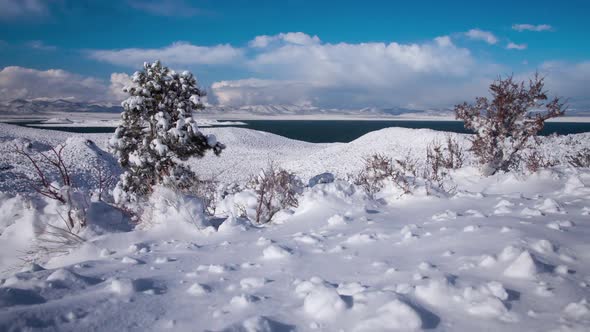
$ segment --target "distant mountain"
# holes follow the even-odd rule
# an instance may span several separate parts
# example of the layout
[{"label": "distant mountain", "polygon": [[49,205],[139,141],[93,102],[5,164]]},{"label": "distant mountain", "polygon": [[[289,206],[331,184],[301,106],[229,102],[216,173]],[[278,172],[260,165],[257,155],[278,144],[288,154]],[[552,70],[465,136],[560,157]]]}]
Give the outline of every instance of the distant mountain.
[{"label": "distant mountain", "polygon": [[210,106],[202,112],[209,114],[245,115],[262,116],[316,116],[320,115],[343,116],[370,117],[398,117],[402,116],[423,117],[439,117],[452,116],[452,112],[446,109],[438,110],[415,110],[404,108],[377,108],[345,109],[321,108],[312,106],[290,105],[281,104],[279,105],[251,105],[238,107],[224,106]]},{"label": "distant mountain", "polygon": [[[345,109],[323,108],[312,106],[285,104],[273,104],[269,105],[250,105],[238,107],[215,105],[208,105],[202,113],[213,116],[217,115],[243,117],[252,116],[256,117],[307,116],[332,116],[374,118],[450,118],[454,118],[453,110],[449,109],[436,109],[420,110],[397,107],[385,108],[370,107],[358,109]],[[31,115],[47,113],[67,112],[82,113],[122,113],[122,107],[115,105],[79,102],[61,99],[53,100],[32,100],[16,99],[8,102],[0,103],[0,115]],[[589,116],[588,111],[571,109],[566,112],[566,116]]]},{"label": "distant mountain", "polygon": [[116,106],[92,103],[70,101],[70,100],[59,99],[55,100],[32,100],[17,99],[4,103],[0,103],[0,114],[14,115],[35,114],[59,112],[96,112],[119,113],[123,110],[120,106]]}]

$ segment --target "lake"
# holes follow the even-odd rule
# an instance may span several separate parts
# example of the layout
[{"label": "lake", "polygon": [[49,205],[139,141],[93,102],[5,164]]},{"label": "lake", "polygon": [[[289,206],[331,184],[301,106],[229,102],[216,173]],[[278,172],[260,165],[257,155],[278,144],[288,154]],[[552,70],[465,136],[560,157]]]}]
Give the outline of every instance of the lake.
[{"label": "lake", "polygon": [[[460,121],[411,121],[389,120],[368,121],[354,120],[238,120],[247,124],[241,127],[272,133],[293,139],[316,143],[339,142],[349,142],[369,132],[390,127],[421,128],[460,133],[469,133]],[[559,135],[590,132],[590,123],[568,122],[548,122],[540,135],[547,135],[555,133]],[[116,128],[110,127],[38,127],[39,122],[11,122],[15,124],[38,128],[80,133],[111,133]]]}]

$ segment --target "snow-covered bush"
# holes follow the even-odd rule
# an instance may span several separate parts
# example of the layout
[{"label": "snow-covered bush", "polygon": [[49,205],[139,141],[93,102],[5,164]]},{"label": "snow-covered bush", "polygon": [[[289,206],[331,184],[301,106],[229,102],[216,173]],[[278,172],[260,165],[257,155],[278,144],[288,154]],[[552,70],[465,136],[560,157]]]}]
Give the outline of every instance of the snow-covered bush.
[{"label": "snow-covered bush", "polygon": [[203,206],[203,212],[210,215],[214,215],[216,210],[217,205],[224,196],[224,187],[217,181],[213,179],[203,180],[205,179],[196,179],[187,191],[190,193],[195,195],[201,199]]},{"label": "snow-covered bush", "polygon": [[267,168],[262,170],[259,175],[254,177],[247,186],[254,191],[256,197],[255,220],[256,224],[261,224],[270,222],[276,213],[286,208],[298,206],[298,195],[302,193],[303,188],[303,184],[299,178],[292,173],[277,167],[271,163]]},{"label": "snow-covered bush", "polygon": [[528,171],[533,173],[538,171],[543,168],[551,167],[555,166],[559,164],[558,160],[547,157],[541,153],[538,149],[534,148],[524,155],[523,158],[524,166]]},{"label": "snow-covered bush", "polygon": [[158,185],[154,187],[149,199],[149,207],[143,211],[142,220],[150,221],[144,224],[144,228],[150,225],[154,226],[161,225],[166,225],[172,221],[184,224],[193,225],[200,229],[211,226],[203,214],[203,204],[200,198],[194,195],[187,194],[177,190],[162,185]]},{"label": "snow-covered bush", "polygon": [[588,148],[584,148],[583,150],[579,151],[575,154],[568,156],[567,159],[569,164],[574,167],[590,167],[590,149]]},{"label": "snow-covered bush", "polygon": [[[381,191],[389,181],[391,182],[406,194],[411,192],[412,183],[407,179],[403,171],[396,167],[392,159],[380,154],[374,154],[364,159],[364,166],[354,179],[354,184],[360,186],[370,197],[374,198],[375,194]],[[415,169],[415,166],[412,166],[408,163],[401,162],[407,170]]]},{"label": "snow-covered bush", "polygon": [[554,98],[550,102],[544,89],[544,79],[537,74],[525,86],[525,82],[515,82],[512,76],[504,79],[499,78],[490,85],[491,100],[485,97],[478,97],[473,105],[465,103],[455,106],[455,113],[457,118],[463,120],[465,127],[476,132],[472,141],[471,151],[476,155],[482,167],[482,174],[486,175],[492,175],[499,171],[510,171],[517,164],[521,151],[534,143],[536,134],[543,128],[545,120],[563,115],[566,108],[559,98]]},{"label": "snow-covered bush", "polygon": [[135,73],[132,78],[133,85],[123,88],[131,97],[122,102],[123,112],[121,116],[122,120],[109,142],[109,147],[116,155],[120,164],[126,171],[120,178],[114,192],[115,202],[122,204],[135,201],[150,194],[156,184],[174,184],[179,188],[185,187],[196,178],[194,173],[187,167],[178,163],[191,157],[202,157],[207,150],[211,150],[218,156],[225,146],[218,142],[214,136],[202,134],[192,116],[193,111],[203,108],[200,98],[205,94],[197,85],[195,77],[189,72],[176,73],[157,61],[150,64],[145,62],[143,70]]}]

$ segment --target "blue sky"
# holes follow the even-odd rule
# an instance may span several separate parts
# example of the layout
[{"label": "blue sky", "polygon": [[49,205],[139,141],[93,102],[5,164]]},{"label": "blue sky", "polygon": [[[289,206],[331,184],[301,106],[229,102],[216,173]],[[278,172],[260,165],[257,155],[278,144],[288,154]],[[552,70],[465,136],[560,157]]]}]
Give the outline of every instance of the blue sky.
[{"label": "blue sky", "polygon": [[[590,47],[587,18],[590,8],[590,1],[405,1],[271,1],[107,0],[0,0],[0,99],[68,97],[81,100],[116,101],[123,97],[117,90],[126,81],[124,77],[155,57],[174,68],[192,70],[210,92],[211,102],[236,105],[275,103],[308,104],[326,107],[396,106],[414,108],[447,107],[458,101],[483,94],[489,81],[499,75],[513,74],[524,78],[537,69],[547,76],[547,87],[569,99],[576,108],[589,108]],[[41,83],[59,85],[60,80],[68,80],[61,91],[57,86],[46,90]]]}]

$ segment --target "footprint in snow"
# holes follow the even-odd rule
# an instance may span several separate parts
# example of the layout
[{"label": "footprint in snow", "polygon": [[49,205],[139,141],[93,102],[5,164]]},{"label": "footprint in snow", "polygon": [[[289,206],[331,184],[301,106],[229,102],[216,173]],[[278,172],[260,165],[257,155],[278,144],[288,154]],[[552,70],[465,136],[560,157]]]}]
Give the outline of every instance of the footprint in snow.
[{"label": "footprint in snow", "polygon": [[45,298],[44,298],[36,292],[32,290],[15,288],[7,287],[2,287],[0,290],[0,308],[10,307],[20,305],[28,305],[41,304],[46,302]]}]

